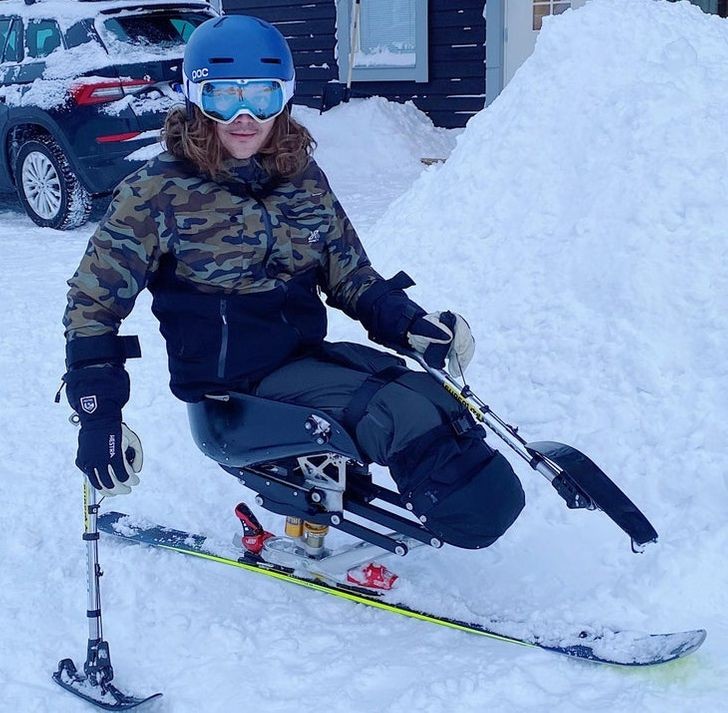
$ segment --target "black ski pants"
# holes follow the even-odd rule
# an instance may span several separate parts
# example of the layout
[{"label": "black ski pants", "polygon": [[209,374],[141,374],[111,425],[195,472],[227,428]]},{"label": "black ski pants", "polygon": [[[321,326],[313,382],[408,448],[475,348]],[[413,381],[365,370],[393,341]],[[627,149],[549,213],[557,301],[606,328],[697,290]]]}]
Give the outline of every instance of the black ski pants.
[{"label": "black ski pants", "polygon": [[463,548],[488,547],[510,527],[524,506],[524,495],[519,481],[507,460],[484,441],[485,433],[463,406],[428,374],[407,369],[402,360],[392,355],[363,345],[347,343],[324,343],[321,349],[290,362],[265,377],[255,389],[255,396],[309,406],[326,412],[345,426],[363,454],[371,461],[388,467],[405,503],[410,503],[414,514],[424,518],[425,526],[444,541]]}]

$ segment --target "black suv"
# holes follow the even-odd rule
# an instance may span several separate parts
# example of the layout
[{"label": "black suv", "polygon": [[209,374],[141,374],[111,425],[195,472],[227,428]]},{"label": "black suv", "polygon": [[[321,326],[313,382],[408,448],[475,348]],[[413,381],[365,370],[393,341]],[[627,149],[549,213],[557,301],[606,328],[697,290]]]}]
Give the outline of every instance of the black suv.
[{"label": "black suv", "polygon": [[159,132],[168,108],[183,101],[180,89],[183,46],[194,28],[217,12],[204,0],[0,0],[0,191],[16,191],[28,215],[38,225],[60,229],[76,228],[88,219],[92,196],[107,194],[123,178],[158,151]]}]

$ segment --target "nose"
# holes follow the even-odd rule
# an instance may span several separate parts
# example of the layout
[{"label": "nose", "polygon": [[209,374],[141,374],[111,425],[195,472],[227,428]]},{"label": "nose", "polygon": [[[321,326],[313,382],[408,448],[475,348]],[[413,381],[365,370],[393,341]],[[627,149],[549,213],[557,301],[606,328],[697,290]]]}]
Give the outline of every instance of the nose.
[{"label": "nose", "polygon": [[246,114],[242,114],[235,119],[232,123],[232,125],[238,128],[251,128],[255,127],[257,123],[254,118]]}]

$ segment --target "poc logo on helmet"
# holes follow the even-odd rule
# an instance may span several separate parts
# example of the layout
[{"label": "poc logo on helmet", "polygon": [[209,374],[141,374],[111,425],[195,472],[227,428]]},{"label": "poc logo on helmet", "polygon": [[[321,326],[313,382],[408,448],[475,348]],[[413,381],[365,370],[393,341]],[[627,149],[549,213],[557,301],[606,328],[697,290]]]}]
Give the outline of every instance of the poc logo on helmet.
[{"label": "poc logo on helmet", "polygon": [[204,67],[206,68],[196,69],[192,71],[191,77],[192,81],[204,78],[208,76],[209,72],[208,68]]}]

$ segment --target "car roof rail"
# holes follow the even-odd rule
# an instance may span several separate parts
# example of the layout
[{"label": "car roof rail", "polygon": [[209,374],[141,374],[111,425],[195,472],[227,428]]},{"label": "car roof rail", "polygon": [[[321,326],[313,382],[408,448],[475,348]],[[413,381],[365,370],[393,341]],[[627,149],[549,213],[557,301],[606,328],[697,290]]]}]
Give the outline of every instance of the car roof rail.
[{"label": "car roof rail", "polygon": [[[212,0],[135,0],[116,0],[116,4],[119,4],[119,9],[130,9],[126,6],[136,5],[136,9],[162,9],[166,7],[195,8],[207,7],[216,10]],[[114,11],[114,0],[76,0],[76,2],[83,3],[103,3],[111,7],[100,10],[101,12],[108,13]],[[26,0],[26,2],[38,2],[41,0]]]}]

